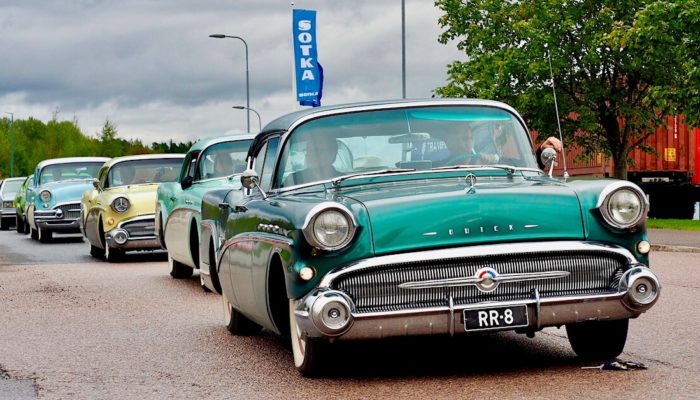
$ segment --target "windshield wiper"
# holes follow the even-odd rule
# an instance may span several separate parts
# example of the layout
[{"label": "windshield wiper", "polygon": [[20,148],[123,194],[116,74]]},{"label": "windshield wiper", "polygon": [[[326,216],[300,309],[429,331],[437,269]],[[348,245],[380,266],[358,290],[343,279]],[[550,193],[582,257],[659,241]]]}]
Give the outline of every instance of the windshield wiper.
[{"label": "windshield wiper", "polygon": [[393,169],[387,169],[371,171],[350,174],[341,176],[331,179],[332,184],[335,186],[339,185],[343,181],[351,178],[365,176],[383,175],[384,174],[398,173],[413,172],[417,169],[395,168]]},{"label": "windshield wiper", "polygon": [[460,165],[455,165],[439,167],[434,167],[430,169],[435,170],[442,170],[465,169],[476,169],[489,168],[500,169],[504,170],[510,174],[512,174],[519,170],[523,169],[514,166],[508,165],[466,165],[462,164]]}]

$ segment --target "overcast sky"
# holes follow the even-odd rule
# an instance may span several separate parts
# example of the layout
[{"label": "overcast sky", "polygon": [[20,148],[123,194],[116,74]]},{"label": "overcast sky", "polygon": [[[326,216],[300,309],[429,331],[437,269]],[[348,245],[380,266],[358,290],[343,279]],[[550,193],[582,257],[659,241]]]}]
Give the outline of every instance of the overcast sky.
[{"label": "overcast sky", "polygon": [[[208,38],[210,34],[220,33],[243,37],[249,45],[250,106],[261,114],[263,126],[274,118],[297,109],[292,90],[292,62],[291,5],[287,0],[0,0],[0,112],[14,112],[16,118],[34,117],[47,122],[57,112],[59,120],[77,119],[84,133],[95,136],[107,119],[116,124],[120,138],[138,138],[147,143],[172,139],[176,141],[194,140],[200,137],[246,131],[246,111],[230,108],[246,103],[244,46],[240,40]],[[317,9],[318,57],[324,68],[323,105],[401,97],[401,0],[307,0],[295,2],[294,8]],[[466,57],[457,51],[455,44],[442,45],[436,41],[441,31],[437,23],[440,13],[431,0],[406,0],[407,98],[430,97],[435,88],[445,83],[448,62]],[[258,118],[251,112],[251,131],[258,132]]]}]

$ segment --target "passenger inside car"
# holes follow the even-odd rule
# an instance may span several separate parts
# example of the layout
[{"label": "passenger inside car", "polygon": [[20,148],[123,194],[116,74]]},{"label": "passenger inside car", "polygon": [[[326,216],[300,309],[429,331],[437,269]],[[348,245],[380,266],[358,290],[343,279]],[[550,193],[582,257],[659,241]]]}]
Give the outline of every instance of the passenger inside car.
[{"label": "passenger inside car", "polygon": [[323,180],[343,175],[343,173],[337,170],[333,165],[336,159],[338,152],[338,144],[336,139],[328,135],[318,134],[313,137],[309,137],[306,142],[306,149],[304,158],[305,162],[305,168],[301,170],[293,172],[285,179],[283,186],[290,186]]}]

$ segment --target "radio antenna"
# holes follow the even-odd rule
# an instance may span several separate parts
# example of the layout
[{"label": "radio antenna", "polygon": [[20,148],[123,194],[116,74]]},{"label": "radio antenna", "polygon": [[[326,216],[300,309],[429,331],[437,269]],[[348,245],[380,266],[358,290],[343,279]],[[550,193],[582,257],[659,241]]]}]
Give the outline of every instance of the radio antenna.
[{"label": "radio antenna", "polygon": [[567,169],[566,158],[566,154],[564,148],[564,144],[562,132],[560,124],[560,119],[557,100],[555,87],[555,83],[552,66],[550,54],[547,47],[547,56],[549,64],[550,74],[552,82],[552,87],[554,98],[554,102],[556,114],[558,130],[559,134],[559,138],[562,144],[562,151],[563,167],[564,171],[563,176],[566,180],[569,176]]}]

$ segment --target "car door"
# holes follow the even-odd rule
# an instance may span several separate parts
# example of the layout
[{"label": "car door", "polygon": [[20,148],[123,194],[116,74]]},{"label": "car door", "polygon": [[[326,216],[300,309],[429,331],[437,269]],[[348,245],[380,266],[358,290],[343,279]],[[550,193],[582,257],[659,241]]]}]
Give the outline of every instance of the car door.
[{"label": "car door", "polygon": [[[180,185],[174,185],[173,191],[168,198],[164,200],[168,209],[171,210],[165,222],[164,231],[164,238],[168,251],[172,258],[189,266],[194,267],[194,260],[191,259],[191,255],[189,247],[190,222],[194,211],[192,206],[186,203],[187,198],[185,193],[196,183],[197,161],[201,152],[193,152],[189,153],[185,162],[187,168],[183,173],[180,180]],[[181,188],[185,185],[185,189]]]},{"label": "car door", "polygon": [[[231,247],[228,255],[231,268],[231,282],[240,309],[252,318],[266,325],[263,321],[269,321],[266,293],[267,266],[272,246],[267,242],[256,236],[254,232],[248,232],[251,233]],[[260,179],[260,188],[264,191],[269,191],[272,180],[272,174],[278,150],[279,137],[272,137],[261,147],[257,154],[253,156],[252,163]],[[247,226],[256,226],[249,220],[257,220],[262,223],[267,223],[255,215],[255,203],[268,202],[262,198],[259,190],[252,190],[250,194],[242,198],[239,209],[238,216],[234,219],[229,219],[227,224],[238,223],[243,223]],[[270,322],[266,327],[275,329]],[[229,225],[226,229],[232,229]]]},{"label": "car door", "polygon": [[[93,244],[102,243],[103,238],[101,238],[99,233],[100,231],[100,216],[105,207],[102,200],[105,196],[100,196],[101,192],[94,188],[87,193],[85,208],[83,211],[84,219],[84,235]],[[99,170],[97,178],[99,181],[102,188],[104,188],[106,184],[106,178],[108,171],[108,167],[104,166]]]}]

